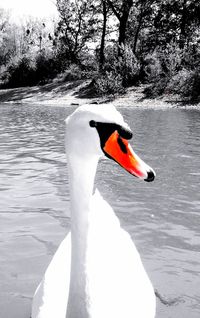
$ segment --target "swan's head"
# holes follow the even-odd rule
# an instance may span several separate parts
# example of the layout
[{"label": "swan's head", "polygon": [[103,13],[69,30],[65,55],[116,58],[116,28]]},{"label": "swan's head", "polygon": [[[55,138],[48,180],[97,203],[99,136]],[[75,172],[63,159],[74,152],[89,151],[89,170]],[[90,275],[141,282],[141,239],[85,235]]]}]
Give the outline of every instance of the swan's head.
[{"label": "swan's head", "polygon": [[77,108],[75,112],[66,119],[66,145],[68,157],[75,161],[77,157],[83,160],[90,160],[88,158],[105,156],[115,161],[131,174],[148,182],[153,181],[155,177],[155,172],[136,155],[128,141],[132,138],[132,134],[131,130],[121,115],[113,105],[84,105]]}]

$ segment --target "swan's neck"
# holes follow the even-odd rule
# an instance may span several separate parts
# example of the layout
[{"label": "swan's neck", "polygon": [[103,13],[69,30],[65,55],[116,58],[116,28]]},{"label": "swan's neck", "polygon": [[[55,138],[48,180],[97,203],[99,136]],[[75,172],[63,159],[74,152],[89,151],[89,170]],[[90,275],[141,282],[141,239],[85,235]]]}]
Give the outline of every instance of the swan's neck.
[{"label": "swan's neck", "polygon": [[90,203],[93,192],[94,181],[98,162],[98,157],[88,157],[86,161],[84,158],[69,158],[68,163],[69,170],[70,188],[71,212],[71,242],[72,246],[71,251],[71,268],[70,287],[68,303],[67,318],[75,318],[79,317],[84,318],[89,318],[87,301],[88,299],[86,291],[87,287],[86,261],[87,249],[87,242],[89,222]]}]

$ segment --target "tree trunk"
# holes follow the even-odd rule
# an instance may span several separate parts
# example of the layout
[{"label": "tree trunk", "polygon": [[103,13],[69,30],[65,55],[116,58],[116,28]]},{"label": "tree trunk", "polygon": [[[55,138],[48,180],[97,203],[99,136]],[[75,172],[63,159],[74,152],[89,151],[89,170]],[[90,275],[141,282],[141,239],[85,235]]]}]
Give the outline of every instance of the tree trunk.
[{"label": "tree trunk", "polygon": [[187,11],[186,4],[187,0],[184,0],[183,3],[182,15],[181,19],[180,32],[180,40],[179,45],[180,49],[183,49],[185,44],[186,36],[186,23]]},{"label": "tree trunk", "polygon": [[133,51],[134,55],[136,53],[137,43],[139,35],[140,30],[141,28],[143,17],[143,5],[141,5],[140,15],[139,17],[138,24],[134,38]]},{"label": "tree trunk", "polygon": [[123,19],[120,19],[119,32],[119,41],[118,39],[119,46],[125,45],[126,35],[126,31],[127,17],[123,17]]},{"label": "tree trunk", "polygon": [[102,1],[103,9],[103,26],[101,39],[100,54],[99,61],[99,65],[100,71],[102,70],[105,58],[104,54],[105,42],[106,31],[107,21],[107,10],[106,1],[104,0]]},{"label": "tree trunk", "polygon": [[131,8],[132,8],[133,4],[133,0],[123,0],[122,6],[121,7],[120,12],[118,12],[111,0],[107,0],[107,2],[114,14],[118,19],[119,21],[119,37],[118,41],[119,45],[119,55],[120,53],[120,48],[125,45],[126,38],[127,24]]},{"label": "tree trunk", "polygon": [[133,6],[133,0],[124,0],[122,6],[122,14],[120,19],[119,32],[119,46],[125,45],[126,38],[127,24],[129,16],[130,11],[132,6]]}]

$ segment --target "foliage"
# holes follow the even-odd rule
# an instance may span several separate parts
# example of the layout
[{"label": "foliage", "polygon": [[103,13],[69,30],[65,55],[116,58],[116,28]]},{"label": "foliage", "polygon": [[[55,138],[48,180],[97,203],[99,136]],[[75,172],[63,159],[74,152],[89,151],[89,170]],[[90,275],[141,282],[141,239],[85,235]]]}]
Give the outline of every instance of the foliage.
[{"label": "foliage", "polygon": [[158,78],[158,81],[155,83],[154,83],[148,87],[147,86],[144,90],[145,96],[151,98],[155,98],[159,96],[159,95],[163,95],[167,86],[168,80],[167,78]]},{"label": "foliage", "polygon": [[65,71],[63,75],[63,81],[73,81],[78,80],[85,79],[91,76],[88,76],[88,72],[83,70],[80,66],[75,64],[71,64]]},{"label": "foliage", "polygon": [[56,23],[52,22],[50,28],[47,22],[35,19],[29,20],[19,27],[10,22],[8,13],[0,8],[0,80],[10,86],[42,84],[52,79],[60,73],[64,74],[64,80],[76,80],[90,77],[94,79],[93,87],[96,94],[114,94],[118,92],[123,92],[126,87],[143,82],[150,84],[147,91],[149,95],[159,95],[165,93],[175,93],[187,98],[198,100],[199,94],[200,36],[200,4],[199,0],[88,0],[56,0],[60,20]]},{"label": "foliage", "polygon": [[52,79],[58,74],[60,70],[60,66],[58,62],[53,56],[49,56],[45,54],[40,53],[36,56],[35,65],[35,74],[37,81],[37,83],[43,84],[50,79]]},{"label": "foliage", "polygon": [[122,82],[122,85],[124,88],[130,86],[134,84],[137,84],[139,77],[139,63],[130,46],[126,45],[123,49],[121,48],[120,58],[118,55],[118,46],[109,46],[106,48],[105,55],[105,62],[104,67],[102,70],[102,74],[106,75],[106,72],[111,74],[117,78],[118,74],[119,75]]},{"label": "foliage", "polygon": [[123,80],[123,86],[126,87],[136,84],[137,84],[139,77],[140,64],[139,63],[137,59],[130,46],[126,45],[123,50],[122,56],[121,59],[120,73],[121,73]]},{"label": "foliage", "polygon": [[11,57],[15,55],[16,51],[15,41],[14,34],[12,27],[9,20],[9,13],[0,8],[0,67],[4,65],[5,66],[9,61]]},{"label": "foliage", "polygon": [[5,85],[3,86],[8,87],[13,87],[30,86],[35,84],[36,82],[35,71],[31,61],[25,56],[24,56],[17,61],[10,64],[7,69],[7,72],[4,73],[4,77],[3,77]]},{"label": "foliage", "polygon": [[167,91],[170,93],[175,94],[177,93],[183,97],[195,102],[196,101],[200,101],[200,70],[199,68],[193,71],[188,71],[185,69],[181,71],[172,78],[171,78],[169,83],[167,86]]},{"label": "foliage", "polygon": [[157,82],[155,82],[145,90],[145,92],[146,96],[153,97],[151,96],[156,97],[163,94],[173,94],[180,96],[180,97],[189,101],[195,102],[199,102],[200,100],[200,69],[198,69],[193,71],[189,71],[185,69],[183,69],[180,71],[172,77],[167,77],[159,78]]},{"label": "foliage", "polygon": [[145,82],[146,81],[154,82],[155,80],[156,82],[159,77],[162,77],[163,70],[161,64],[161,60],[157,51],[152,52],[154,53],[148,53],[144,58],[141,64],[142,65],[140,71],[140,79]]},{"label": "foliage", "polygon": [[22,55],[21,57],[13,59],[8,65],[6,69],[3,74],[2,78],[4,82],[4,86],[9,87],[31,86],[38,84],[44,84],[55,77],[60,71],[60,66],[57,59],[52,56],[48,56],[45,52],[41,52],[34,58],[36,59],[32,59],[27,55]]},{"label": "foliage", "polygon": [[112,71],[108,72],[109,71],[106,72],[95,79],[94,84],[94,91],[96,96],[112,95],[116,95],[124,93],[123,80],[120,74],[116,74],[116,73]]},{"label": "foliage", "polygon": [[188,81],[186,83],[186,88],[183,96],[190,97],[188,98],[194,102],[199,102],[200,100],[200,69],[196,69],[198,70],[191,72],[190,78],[188,78]]},{"label": "foliage", "polygon": [[74,1],[72,0],[57,0],[57,5],[58,11],[60,15],[60,20],[58,24],[56,35],[61,49],[65,51],[65,57],[73,63],[78,63],[80,54],[86,47],[86,43],[90,42],[91,39],[93,39],[98,27],[98,20],[96,14],[95,5],[95,1],[89,0],[85,1],[79,0]]}]

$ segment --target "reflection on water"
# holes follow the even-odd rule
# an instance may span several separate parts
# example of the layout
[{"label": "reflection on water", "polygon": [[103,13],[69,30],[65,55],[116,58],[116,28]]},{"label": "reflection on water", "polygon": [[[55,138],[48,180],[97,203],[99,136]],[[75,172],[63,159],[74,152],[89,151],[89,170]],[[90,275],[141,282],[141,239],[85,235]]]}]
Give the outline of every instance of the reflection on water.
[{"label": "reflection on water", "polygon": [[[149,184],[137,180],[110,161],[101,161],[97,175],[96,182],[103,195],[115,209],[121,221],[122,226],[127,229],[132,236],[141,254],[143,261],[154,286],[166,300],[179,299],[175,306],[165,306],[158,301],[157,318],[175,317],[179,318],[199,318],[200,312],[200,205],[199,187],[200,173],[200,112],[181,110],[139,110],[120,108],[135,133],[132,142],[134,149],[156,170],[157,176],[155,182]],[[29,318],[31,298],[39,280],[56,248],[69,228],[69,194],[64,147],[64,118],[74,109],[70,108],[6,105],[0,105],[0,132],[0,236],[0,302],[1,318]]]}]

